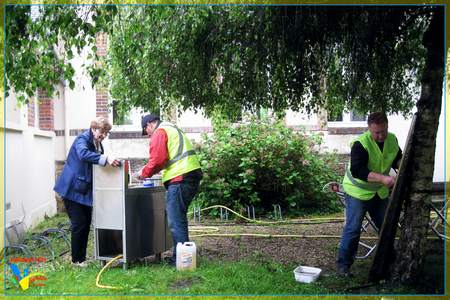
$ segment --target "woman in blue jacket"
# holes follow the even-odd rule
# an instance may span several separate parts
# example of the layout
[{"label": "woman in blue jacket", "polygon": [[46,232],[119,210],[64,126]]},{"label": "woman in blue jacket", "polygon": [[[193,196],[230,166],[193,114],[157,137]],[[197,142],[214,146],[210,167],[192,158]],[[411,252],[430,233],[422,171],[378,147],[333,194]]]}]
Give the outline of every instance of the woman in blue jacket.
[{"label": "woman in blue jacket", "polygon": [[98,164],[104,167],[107,163],[115,167],[120,165],[120,161],[115,159],[111,156],[104,155],[103,147],[101,143],[108,134],[111,129],[111,125],[106,118],[99,117],[91,122],[90,128],[76,137],[71,147],[63,170],[56,182],[54,189],[62,198],[71,222],[71,246],[72,264],[83,267],[86,266],[86,252],[91,221],[93,200],[92,183],[92,164]]}]

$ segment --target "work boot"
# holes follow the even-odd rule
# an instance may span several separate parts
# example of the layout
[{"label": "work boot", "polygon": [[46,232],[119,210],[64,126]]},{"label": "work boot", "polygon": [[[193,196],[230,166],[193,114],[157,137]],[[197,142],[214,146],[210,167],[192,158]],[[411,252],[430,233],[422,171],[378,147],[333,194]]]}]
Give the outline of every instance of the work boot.
[{"label": "work boot", "polygon": [[345,266],[337,265],[337,271],[336,271],[338,276],[341,277],[348,278],[352,278],[353,276],[352,272],[351,274],[350,272],[350,268],[349,266]]}]

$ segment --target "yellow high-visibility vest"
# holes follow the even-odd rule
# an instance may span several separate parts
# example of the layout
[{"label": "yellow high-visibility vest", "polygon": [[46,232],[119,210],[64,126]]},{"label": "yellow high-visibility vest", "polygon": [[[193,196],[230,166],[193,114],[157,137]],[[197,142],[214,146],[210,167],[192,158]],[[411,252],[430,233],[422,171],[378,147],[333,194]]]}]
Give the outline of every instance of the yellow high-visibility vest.
[{"label": "yellow high-visibility vest", "polygon": [[[359,141],[368,153],[368,168],[370,171],[383,174],[388,175],[393,162],[397,155],[399,148],[397,139],[394,134],[388,133],[387,137],[384,142],[383,151],[381,151],[375,140],[371,136],[370,131],[366,131],[359,137],[355,141]],[[389,190],[381,183],[367,182],[353,177],[350,170],[350,163],[346,169],[343,184],[344,190],[348,195],[361,200],[369,200],[377,194],[382,199],[388,198]]]},{"label": "yellow high-visibility vest", "polygon": [[157,127],[165,130],[168,137],[168,141],[167,144],[168,148],[169,160],[162,172],[162,181],[165,182],[171,179],[197,169],[200,169],[199,161],[190,141],[186,136],[179,128],[172,124],[167,122],[163,122]]}]

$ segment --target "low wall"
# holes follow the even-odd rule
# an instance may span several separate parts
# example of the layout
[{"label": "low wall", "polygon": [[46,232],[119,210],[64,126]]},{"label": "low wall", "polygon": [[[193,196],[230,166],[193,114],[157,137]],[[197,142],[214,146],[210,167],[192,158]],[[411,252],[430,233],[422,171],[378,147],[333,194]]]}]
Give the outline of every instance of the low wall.
[{"label": "low wall", "polygon": [[6,127],[4,131],[6,135],[5,140],[5,214],[6,224],[16,220],[23,220],[28,228],[32,227],[37,224],[47,216],[53,216],[56,212],[56,205],[53,187],[55,180],[54,132],[44,131],[31,127],[24,127],[11,123],[6,122]]}]

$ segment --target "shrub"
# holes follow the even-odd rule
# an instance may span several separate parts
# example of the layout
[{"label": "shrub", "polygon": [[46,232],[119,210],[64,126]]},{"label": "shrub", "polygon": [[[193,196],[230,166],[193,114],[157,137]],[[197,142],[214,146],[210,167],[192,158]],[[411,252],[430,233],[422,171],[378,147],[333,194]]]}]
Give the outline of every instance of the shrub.
[{"label": "shrub", "polygon": [[337,180],[338,176],[334,168],[337,164],[336,156],[332,154],[319,154],[319,150],[322,143],[321,137],[315,134],[307,135],[304,131],[296,132],[279,122],[254,120],[248,124],[232,125],[224,121],[215,123],[213,136],[204,136],[199,151],[199,155],[204,174],[198,199],[202,207],[218,204],[224,205],[236,210],[243,211],[247,205],[253,205],[258,213],[269,212],[273,210],[273,205],[278,204],[282,207],[283,211],[293,215],[336,211],[338,206],[335,202],[335,198],[322,192],[322,188],[328,181]]}]

